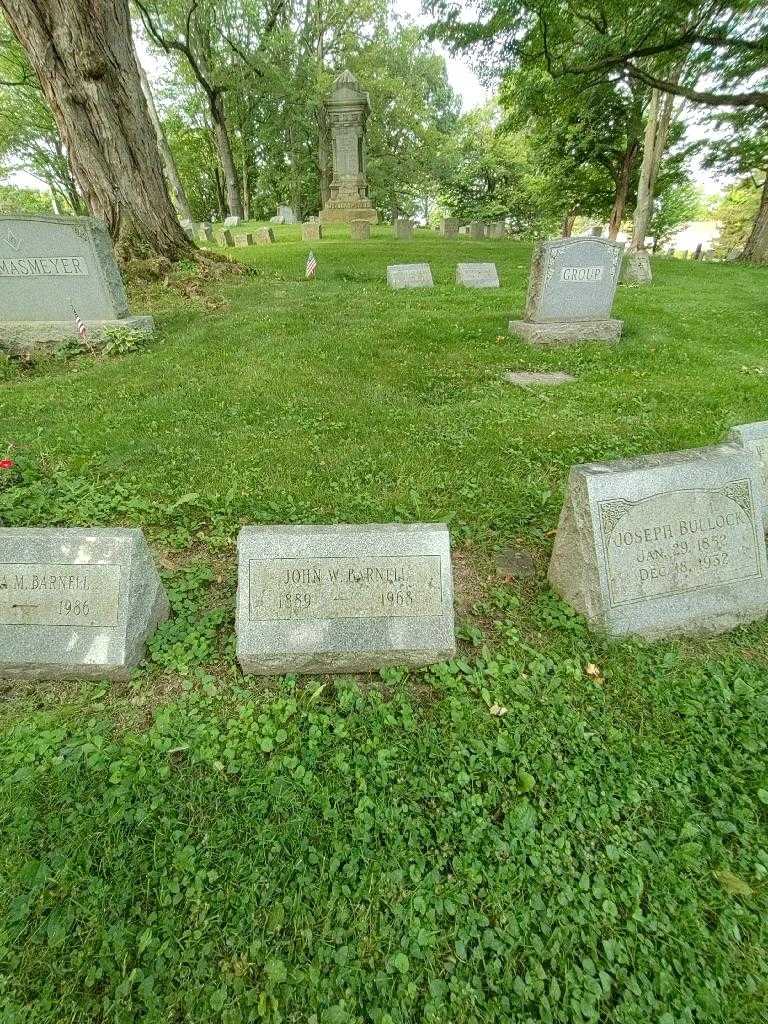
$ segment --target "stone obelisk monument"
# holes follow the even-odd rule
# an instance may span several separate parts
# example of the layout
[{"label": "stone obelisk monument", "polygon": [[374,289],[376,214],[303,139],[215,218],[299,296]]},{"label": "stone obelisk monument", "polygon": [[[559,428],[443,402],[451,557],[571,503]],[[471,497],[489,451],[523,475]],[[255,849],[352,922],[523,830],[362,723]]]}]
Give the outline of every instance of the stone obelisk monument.
[{"label": "stone obelisk monument", "polygon": [[366,175],[365,128],[370,109],[369,96],[362,88],[357,78],[349,71],[344,71],[335,81],[327,103],[327,107],[332,139],[333,171],[329,198],[320,213],[320,222],[326,223],[365,221],[375,224],[378,220],[378,215],[368,196]]}]

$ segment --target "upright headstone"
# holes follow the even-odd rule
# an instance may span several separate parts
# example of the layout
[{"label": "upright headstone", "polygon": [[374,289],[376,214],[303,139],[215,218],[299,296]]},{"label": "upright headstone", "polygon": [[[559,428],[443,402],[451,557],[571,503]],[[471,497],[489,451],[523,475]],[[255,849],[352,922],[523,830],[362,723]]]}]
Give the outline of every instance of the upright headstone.
[{"label": "upright headstone", "polygon": [[397,218],[394,223],[394,235],[397,240],[411,240],[412,236],[412,224],[410,220],[402,218]]},{"label": "upright headstone", "polygon": [[621,283],[633,286],[638,286],[651,283],[652,279],[652,273],[649,255],[646,250],[629,249],[624,255],[621,276]]},{"label": "upright headstone", "polygon": [[613,635],[636,634],[653,637],[677,633],[717,633],[759,619],[768,614],[768,569],[760,503],[758,466],[754,455],[729,445],[610,462],[579,465],[571,468],[566,499],[558,527],[549,572],[550,584],[595,628]]},{"label": "upright headstone", "polygon": [[250,232],[235,234],[235,245],[238,247],[248,247],[255,244],[254,234]]},{"label": "upright headstone", "polygon": [[189,219],[180,220],[180,225],[187,236],[191,241],[195,241],[196,229],[196,225]]},{"label": "upright headstone", "polygon": [[603,230],[602,226],[598,225],[592,227],[589,232],[590,236],[598,238],[602,237]]},{"label": "upright headstone", "polygon": [[207,223],[201,223],[198,227],[197,240],[206,243],[212,243],[214,239],[213,231],[211,225]]},{"label": "upright headstone", "polygon": [[479,221],[472,221],[469,225],[469,235],[472,240],[482,240],[485,236],[485,226],[483,222]]},{"label": "upright headstone", "polygon": [[333,174],[329,190],[329,197],[320,214],[320,220],[324,223],[348,222],[362,219],[377,224],[378,216],[368,195],[365,141],[366,122],[370,112],[369,96],[362,88],[356,77],[349,71],[345,71],[336,80],[327,104],[328,121],[331,129]]},{"label": "upright headstone", "polygon": [[621,243],[591,237],[570,238],[541,241],[533,254],[524,320],[510,321],[509,331],[534,344],[557,345],[593,340],[612,342],[619,339],[623,325],[622,321],[611,318],[612,305],[620,272],[623,247]]},{"label": "upright headstone", "polygon": [[732,428],[727,440],[751,452],[756,456],[759,468],[762,504],[766,533],[768,533],[768,420],[738,425]]},{"label": "upright headstone", "polygon": [[53,216],[0,216],[0,349],[23,350],[76,337],[78,332],[74,313],[84,322],[90,338],[98,338],[107,329],[118,327],[146,334],[152,332],[154,325],[151,316],[129,316],[125,289],[113,253],[111,241],[104,223],[96,218]]},{"label": "upright headstone", "polygon": [[468,236],[470,232],[470,228],[469,225],[463,225],[459,227],[458,234],[461,236]]},{"label": "upright headstone", "polygon": [[144,655],[145,644],[158,623],[168,618],[168,600],[142,532],[137,529],[0,528],[0,678],[127,678]]},{"label": "upright headstone", "polygon": [[216,241],[218,245],[225,247],[234,247],[235,244],[233,232],[227,228],[219,230],[216,234]]},{"label": "upright headstone", "polygon": [[441,227],[441,233],[444,238],[452,238],[457,236],[459,232],[459,222],[457,218],[448,217],[443,219]]},{"label": "upright headstone", "polygon": [[397,289],[433,287],[433,282],[431,269],[428,263],[415,263],[413,264],[405,264],[391,265],[387,267],[387,281],[390,288]]},{"label": "upright headstone", "polygon": [[309,222],[302,224],[302,237],[303,241],[318,241],[322,239],[322,226],[316,222]]},{"label": "upright headstone", "polygon": [[491,239],[498,240],[503,238],[505,234],[505,225],[503,221],[499,221],[493,222],[488,226],[488,237]]},{"label": "upright headstone", "polygon": [[232,215],[225,218],[223,223],[225,228],[231,228],[238,227],[241,222],[241,217]]},{"label": "upright headstone", "polygon": [[474,288],[496,288],[500,287],[497,269],[495,263],[461,263],[457,264],[456,284]]},{"label": "upright headstone", "polygon": [[256,230],[256,245],[266,245],[271,244],[275,241],[273,232],[271,228],[262,227]]},{"label": "upright headstone", "polygon": [[350,222],[350,231],[352,240],[369,240],[371,235],[371,225],[369,221],[354,220]]},{"label": "upright headstone", "polygon": [[287,224],[295,224],[299,222],[293,208],[287,205],[279,205],[277,209],[277,215],[282,218],[282,223]]},{"label": "upright headstone", "polygon": [[449,532],[445,524],[290,526],[246,527],[238,537],[237,655],[245,674],[364,672],[395,665],[423,665],[453,658],[455,651],[453,595]]}]

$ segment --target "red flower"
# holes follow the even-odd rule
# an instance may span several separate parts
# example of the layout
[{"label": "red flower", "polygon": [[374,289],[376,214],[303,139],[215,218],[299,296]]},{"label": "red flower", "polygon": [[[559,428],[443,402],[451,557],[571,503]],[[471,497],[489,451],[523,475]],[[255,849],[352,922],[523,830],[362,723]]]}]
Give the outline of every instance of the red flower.
[{"label": "red flower", "polygon": [[15,465],[14,461],[10,459],[0,460],[0,469],[6,470],[7,469],[12,469]]}]

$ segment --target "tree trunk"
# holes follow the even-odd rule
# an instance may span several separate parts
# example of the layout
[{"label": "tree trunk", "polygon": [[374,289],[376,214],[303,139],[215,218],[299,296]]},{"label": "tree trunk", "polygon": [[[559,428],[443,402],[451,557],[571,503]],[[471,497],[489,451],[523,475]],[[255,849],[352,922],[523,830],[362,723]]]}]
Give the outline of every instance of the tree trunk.
[{"label": "tree trunk", "polygon": [[244,144],[242,156],[242,176],[241,191],[243,206],[243,219],[248,222],[251,218],[250,199],[250,188],[246,148]]},{"label": "tree trunk", "polygon": [[675,98],[671,93],[660,94],[657,90],[652,90],[644,139],[643,154],[633,226],[632,248],[639,251],[645,249],[645,239],[648,233],[652,212],[655,184],[666,144]]},{"label": "tree trunk", "polygon": [[160,121],[149,82],[145,71],[137,54],[135,58],[142,88],[147,104],[149,115],[153,125],[157,139],[159,152],[163,162],[166,179],[179,216],[184,220],[193,221],[192,215],[181,180],[179,176],[175,161]]},{"label": "tree trunk", "polygon": [[243,217],[243,212],[234,157],[228,131],[222,92],[214,90],[209,96],[210,110],[214,133],[214,137],[225,184],[227,208],[230,216]]},{"label": "tree trunk", "polygon": [[562,226],[562,237],[566,238],[571,237],[575,220],[575,214],[569,213],[565,215]]},{"label": "tree trunk", "polygon": [[762,190],[760,206],[742,255],[741,259],[757,264],[768,264],[768,171],[766,175]]},{"label": "tree trunk", "polygon": [[128,0],[104,0],[97,4],[56,0],[0,0],[9,24],[27,54],[55,118],[62,139],[66,147],[74,177],[91,213],[106,222],[119,260],[162,255],[171,260],[194,257],[196,249],[183,232],[167,193],[155,135],[140,84],[131,34]]},{"label": "tree trunk", "polygon": [[609,222],[608,239],[615,241],[619,232],[624,214],[632,172],[638,149],[638,141],[634,140],[629,143],[625,151],[616,180],[615,197]]}]

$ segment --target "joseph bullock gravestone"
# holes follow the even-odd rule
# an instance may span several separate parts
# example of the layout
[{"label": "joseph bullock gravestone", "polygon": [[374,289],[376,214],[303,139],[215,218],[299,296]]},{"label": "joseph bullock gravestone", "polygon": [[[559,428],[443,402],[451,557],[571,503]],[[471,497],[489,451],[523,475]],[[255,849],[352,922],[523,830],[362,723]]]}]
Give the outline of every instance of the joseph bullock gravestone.
[{"label": "joseph bullock gravestone", "polygon": [[768,611],[768,570],[759,499],[759,474],[755,456],[732,445],[719,446],[610,462],[579,465],[571,469],[566,500],[559,524],[549,571],[550,584],[597,629],[614,635],[639,634],[650,637],[679,633],[718,633],[764,617]]},{"label": "joseph bullock gravestone", "polygon": [[596,238],[561,238],[539,242],[533,256],[524,319],[510,322],[509,331],[532,343],[542,345],[559,345],[589,340],[618,341],[623,327],[622,321],[611,318],[611,310],[621,269],[622,243]]},{"label": "joseph bullock gravestone", "polygon": [[0,678],[50,678],[87,677],[125,679],[143,656],[145,643],[157,624],[168,617],[168,601],[142,532],[137,529],[0,529]]},{"label": "joseph bullock gravestone", "polygon": [[368,671],[391,665],[424,665],[451,658],[455,653],[453,594],[449,533],[446,524],[294,526],[244,527],[238,538],[237,652],[243,672],[255,674]]},{"label": "joseph bullock gravestone", "polygon": [[125,289],[114,258],[110,239],[104,222],[87,217],[30,216],[0,216],[0,348],[19,350],[35,345],[60,341],[76,336],[75,309],[92,337],[98,337],[106,328],[119,327],[146,334],[154,330],[151,316],[129,316]]}]

